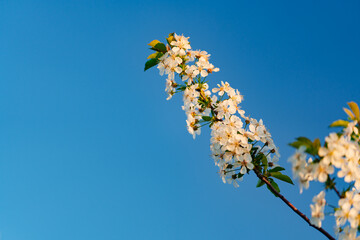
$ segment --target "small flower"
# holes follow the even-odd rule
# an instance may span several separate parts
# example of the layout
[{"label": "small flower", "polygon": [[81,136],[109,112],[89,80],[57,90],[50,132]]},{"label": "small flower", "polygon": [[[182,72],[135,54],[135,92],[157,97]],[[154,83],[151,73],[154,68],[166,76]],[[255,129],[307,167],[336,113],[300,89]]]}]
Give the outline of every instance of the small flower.
[{"label": "small flower", "polygon": [[310,205],[311,211],[311,217],[310,222],[316,226],[319,227],[321,227],[321,223],[324,218],[324,215],[323,208],[317,205]]},{"label": "small flower", "polygon": [[223,96],[223,94],[230,91],[231,89],[230,85],[229,84],[229,83],[221,81],[221,85],[217,84],[218,88],[213,88],[212,92],[215,93],[220,92],[218,94],[220,95],[218,96]]},{"label": "small flower", "polygon": [[334,173],[334,167],[325,163],[322,161],[321,161],[318,163],[313,165],[313,171],[314,177],[316,180],[317,178],[319,182],[324,182],[328,179],[328,175]]}]

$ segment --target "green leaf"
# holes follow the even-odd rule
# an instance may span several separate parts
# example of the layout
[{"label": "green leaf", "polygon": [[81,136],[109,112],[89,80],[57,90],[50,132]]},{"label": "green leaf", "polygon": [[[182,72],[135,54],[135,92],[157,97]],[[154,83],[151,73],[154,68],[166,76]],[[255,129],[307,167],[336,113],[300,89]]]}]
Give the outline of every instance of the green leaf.
[{"label": "green leaf", "polygon": [[298,136],[297,141],[290,143],[289,145],[298,149],[299,148],[302,146],[305,146],[306,148],[306,152],[315,156],[318,154],[318,150],[320,146],[320,140],[316,140],[315,138],[314,142],[305,137],[299,137]]},{"label": "green leaf", "polygon": [[268,162],[267,157],[263,154],[262,153],[260,160],[263,165],[265,172],[268,166]]},{"label": "green leaf", "polygon": [[346,108],[343,108],[343,109],[345,112],[350,118],[350,119],[354,119],[355,117],[353,113],[351,112],[352,111]]},{"label": "green leaf", "polygon": [[317,153],[320,147],[321,147],[321,143],[319,138],[316,138],[313,143],[314,148],[317,150]]},{"label": "green leaf", "polygon": [[272,169],[268,170],[268,172],[279,172],[285,170],[284,168],[278,166]]},{"label": "green leaf", "polygon": [[275,189],[278,193],[280,193],[280,189],[278,185],[274,180],[270,179],[270,182],[271,184]]},{"label": "green leaf", "polygon": [[154,58],[149,60],[145,63],[145,66],[144,71],[145,71],[152,67],[157,65],[159,62],[159,60]]},{"label": "green leaf", "polygon": [[334,121],[330,126],[331,127],[347,127],[347,126],[349,122],[345,120],[336,120],[338,121]]},{"label": "green leaf", "polygon": [[170,46],[171,44],[171,42],[175,40],[174,35],[174,33],[170,33],[168,37],[169,38],[166,38],[167,41]]},{"label": "green leaf", "polygon": [[358,105],[354,102],[350,102],[348,103],[347,103],[350,108],[354,114],[357,120],[360,120],[360,113]]},{"label": "green leaf", "polygon": [[270,172],[270,174],[271,176],[280,180],[291,184],[294,185],[294,184],[290,177],[279,172]]},{"label": "green leaf", "polygon": [[208,116],[202,116],[202,119],[205,121],[211,121],[212,119],[212,117]]},{"label": "green leaf", "polygon": [[157,51],[164,53],[168,52],[167,51],[165,44],[158,42],[160,43],[158,43],[150,49]]},{"label": "green leaf", "polygon": [[240,178],[244,176],[244,174],[238,173],[237,176],[237,178]]},{"label": "green leaf", "polygon": [[299,148],[302,146],[306,146],[301,142],[296,141],[288,144],[293,147],[298,149]]},{"label": "green leaf", "polygon": [[306,148],[306,152],[312,154],[311,151],[309,151],[312,147],[312,145],[308,145],[302,142],[296,141],[295,142],[288,144],[291,146],[297,149],[298,149],[302,146],[305,146]]},{"label": "green leaf", "polygon": [[147,58],[147,59],[151,59],[156,58],[156,57],[158,53],[159,52],[157,52],[150,54]]},{"label": "green leaf", "polygon": [[262,186],[266,183],[264,182],[263,181],[259,179],[256,186],[257,188]]},{"label": "green leaf", "polygon": [[309,139],[305,137],[298,137],[297,140],[304,143],[304,144],[308,145],[312,145],[312,141]]},{"label": "green leaf", "polygon": [[186,86],[182,85],[180,85],[177,89],[177,90],[184,91],[186,88]]},{"label": "green leaf", "polygon": [[294,142],[289,144],[291,146],[296,147],[294,148],[299,148],[300,146],[304,146],[308,148],[310,148],[312,145],[312,141],[305,137],[297,137],[299,138],[295,138],[298,140]]},{"label": "green leaf", "polygon": [[164,54],[160,52],[156,52],[151,54],[146,58],[148,59],[157,58],[157,59],[164,55]]},{"label": "green leaf", "polygon": [[[279,187],[273,179],[270,178],[268,179],[272,187],[279,193],[280,193],[280,189]],[[274,191],[273,193],[273,191],[267,184],[267,187],[275,197],[278,197]]]},{"label": "green leaf", "polygon": [[152,47],[153,47],[157,44],[161,42],[158,40],[154,40],[152,41],[151,41],[148,45]]}]

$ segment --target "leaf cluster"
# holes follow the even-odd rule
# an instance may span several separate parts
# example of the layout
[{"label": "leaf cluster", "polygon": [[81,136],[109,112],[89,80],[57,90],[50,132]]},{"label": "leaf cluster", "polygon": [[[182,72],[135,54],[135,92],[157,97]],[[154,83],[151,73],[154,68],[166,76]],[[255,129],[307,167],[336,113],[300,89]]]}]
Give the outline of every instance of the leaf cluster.
[{"label": "leaf cluster", "polygon": [[305,137],[298,137],[295,141],[289,144],[291,146],[297,149],[301,147],[301,146],[305,146],[306,148],[305,152],[314,156],[317,156],[318,154],[319,149],[321,146],[320,140],[321,139],[317,138],[313,141]]},{"label": "leaf cluster", "polygon": [[[262,152],[258,152],[255,157],[253,163],[254,161],[255,166],[270,183],[273,188],[278,192],[280,192],[280,189],[278,185],[275,181],[275,179],[286,182],[290,184],[295,185],[294,184],[290,177],[280,172],[285,170],[285,168],[278,166],[276,166],[272,168],[269,166],[269,163],[267,158]],[[266,183],[260,179],[259,179],[257,183],[256,187],[260,187],[264,185]],[[269,189],[277,198],[277,196],[269,186],[266,187]],[[255,147],[254,153],[255,152],[256,153],[258,147]]]},{"label": "leaf cluster", "polygon": [[[145,64],[145,66],[144,71],[145,71],[155,66],[160,62],[159,58],[161,58],[167,51],[167,46],[163,43],[158,40],[154,40],[147,44],[151,47],[150,49],[156,52],[151,54],[146,58],[149,59]],[[170,33],[168,37],[166,39],[169,45],[174,39],[174,33]]]},{"label": "leaf cluster", "polygon": [[335,121],[331,124],[330,123],[330,127],[339,127],[346,128],[348,125],[350,121],[356,121],[354,120],[360,121],[360,113],[359,106],[354,102],[349,102],[347,103],[350,109],[346,108],[343,108],[349,119],[345,120],[340,119]]}]

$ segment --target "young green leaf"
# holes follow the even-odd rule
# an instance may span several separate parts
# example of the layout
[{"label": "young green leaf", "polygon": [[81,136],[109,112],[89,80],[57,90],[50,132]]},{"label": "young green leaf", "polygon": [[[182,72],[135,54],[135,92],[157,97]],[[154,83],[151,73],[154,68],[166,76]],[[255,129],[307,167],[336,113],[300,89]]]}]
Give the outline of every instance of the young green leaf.
[{"label": "young green leaf", "polygon": [[348,105],[354,114],[357,120],[360,120],[360,113],[358,105],[354,102],[349,102]]},{"label": "young green leaf", "polygon": [[308,148],[311,148],[312,146],[312,141],[305,137],[299,137],[295,139],[298,140],[294,142],[289,144],[291,146],[296,147],[294,148],[299,148],[300,146],[304,146]]},{"label": "young green leaf", "polygon": [[268,172],[279,172],[285,170],[284,168],[278,166],[272,169],[268,170]]},{"label": "young green leaf", "polygon": [[159,52],[166,53],[167,51],[165,44],[158,42],[160,43],[158,43],[150,49],[154,50],[159,51]]},{"label": "young green leaf", "polygon": [[286,175],[283,174],[279,172],[270,172],[270,174],[271,176],[280,180],[291,184],[294,185],[294,184],[291,179],[291,178]]},{"label": "young green leaf", "polygon": [[156,52],[151,54],[146,58],[148,59],[157,58],[158,59],[165,54],[162,53],[160,52]]},{"label": "young green leaf", "polygon": [[158,53],[159,52],[157,52],[150,54],[147,58],[147,59],[151,59],[156,58],[156,57]]},{"label": "young green leaf", "polygon": [[[268,179],[272,187],[279,193],[280,193],[280,189],[279,187],[273,179],[270,178]],[[273,193],[273,191],[267,184],[267,187],[275,197],[278,197],[274,191]]]},{"label": "young green leaf", "polygon": [[299,148],[302,146],[307,146],[301,142],[297,141],[295,141],[291,143],[288,144],[291,146],[298,149]]},{"label": "young green leaf", "polygon": [[166,38],[167,41],[170,46],[171,44],[171,42],[175,40],[174,35],[174,33],[170,33],[168,37],[169,38]]},{"label": "young green leaf", "polygon": [[208,116],[202,116],[202,119],[205,121],[211,121],[212,117]]},{"label": "young green leaf", "polygon": [[300,148],[301,146],[305,146],[306,148],[306,152],[314,156],[318,154],[318,150],[320,146],[319,147],[319,142],[316,140],[313,142],[307,138],[305,137],[299,137],[298,136],[297,141],[290,143],[289,145],[296,148]]},{"label": "young green leaf", "polygon": [[355,117],[353,113],[351,112],[352,111],[346,108],[343,108],[343,109],[345,112],[350,118],[350,119],[354,119]]},{"label": "young green leaf", "polygon": [[152,47],[153,47],[157,44],[161,42],[158,40],[154,40],[152,41],[151,41],[148,45]]},{"label": "young green leaf", "polygon": [[260,159],[263,165],[266,167],[268,166],[268,161],[266,156],[264,155],[262,155],[261,159]]},{"label": "young green leaf", "polygon": [[264,182],[263,181],[259,179],[256,186],[257,188],[262,186],[266,183]]},{"label": "young green leaf", "polygon": [[321,147],[321,143],[319,138],[316,138],[313,143],[313,145],[317,152],[318,152],[319,148]]},{"label": "young green leaf", "polygon": [[330,126],[331,127],[347,127],[347,126],[349,122],[345,120],[336,120],[338,121],[334,121]]},{"label": "young green leaf", "polygon": [[157,65],[159,62],[159,60],[154,58],[149,60],[145,63],[145,66],[144,71],[145,71],[152,67]]},{"label": "young green leaf", "polygon": [[270,182],[271,184],[275,189],[278,193],[280,193],[280,189],[277,183],[272,179],[270,179]]},{"label": "young green leaf", "polygon": [[182,91],[184,91],[186,88],[186,86],[182,85],[180,85],[177,89],[177,90]]},{"label": "young green leaf", "polygon": [[307,145],[312,145],[312,141],[309,139],[305,137],[299,137],[296,139],[300,142],[302,142]]}]

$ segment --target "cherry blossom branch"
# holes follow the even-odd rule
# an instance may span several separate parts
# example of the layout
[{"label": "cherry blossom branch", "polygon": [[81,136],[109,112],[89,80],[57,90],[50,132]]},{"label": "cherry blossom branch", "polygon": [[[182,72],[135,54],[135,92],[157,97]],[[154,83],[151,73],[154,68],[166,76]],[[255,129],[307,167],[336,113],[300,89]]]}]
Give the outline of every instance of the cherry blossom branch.
[{"label": "cherry blossom branch", "polygon": [[304,214],[301,212],[291,203],[281,194],[275,189],[267,179],[266,177],[262,175],[260,171],[256,168],[253,169],[258,178],[266,184],[277,197],[278,197],[287,205],[297,214],[303,219],[312,227],[318,230],[319,231],[329,239],[334,240],[336,239],[333,237],[326,231],[322,228],[316,226],[311,223],[309,218]]},{"label": "cherry blossom branch", "polygon": [[[270,133],[263,123],[262,119],[258,120],[245,115],[245,111],[240,108],[243,97],[237,89],[232,88],[228,82],[222,82],[211,90],[205,80],[209,74],[220,70],[208,61],[210,56],[206,51],[192,50],[187,37],[171,33],[166,39],[168,46],[155,39],[149,44],[155,52],[150,55],[145,65],[145,70],[157,65],[161,75],[167,74],[165,91],[168,95],[167,101],[176,93],[183,92],[184,105],[182,107],[187,117],[186,123],[188,131],[194,138],[201,133],[201,128],[207,124],[211,129],[211,142],[210,147],[215,164],[220,168],[220,176],[224,183],[232,184],[237,187],[245,174],[253,170],[259,178],[257,188],[266,184],[272,193],[283,201],[312,227],[324,234],[329,239],[335,239],[321,227],[321,222],[324,218],[325,198],[325,192],[323,191],[313,198],[314,205],[310,205],[311,211],[311,220],[296,208],[284,197],[280,194],[280,190],[274,179],[293,184],[292,179],[280,172],[286,170],[275,163],[279,160],[280,155]],[[299,149],[290,160],[293,164],[293,171],[296,177],[300,177],[301,191],[303,187],[308,188],[310,180],[318,180],[327,184],[325,188],[334,190],[341,199],[341,194],[334,186],[335,182],[328,176],[334,172],[333,164],[329,163],[334,160],[329,149],[321,147],[320,139],[312,141],[304,137],[299,137],[296,142],[289,144]],[[339,231],[343,232],[342,236],[352,236],[357,228],[346,226],[343,231],[340,222]],[[358,219],[352,214],[348,220],[353,227]],[[338,142],[340,138],[336,135],[331,135],[327,141]],[[350,148],[360,153],[359,145],[350,144],[346,149]],[[340,217],[348,213],[340,207],[336,214]],[[320,158],[306,160],[305,152]],[[178,84],[174,77],[179,76],[182,81],[188,81],[183,84]],[[360,195],[358,197],[359,205],[354,211],[360,211]],[[339,144],[348,143],[349,136]],[[347,173],[347,165],[342,169],[343,174]],[[355,115],[359,115],[360,122],[360,111],[357,107]],[[329,159],[323,162],[319,161],[325,157]],[[357,185],[360,189],[360,179]],[[346,124],[341,121],[341,126]],[[261,148],[260,141],[264,144]],[[355,170],[351,176],[355,176]],[[345,154],[341,152],[339,156]]]}]

